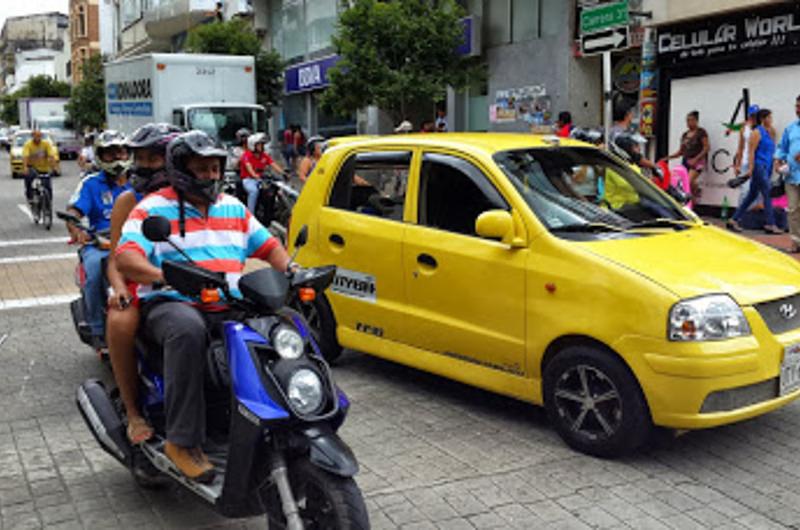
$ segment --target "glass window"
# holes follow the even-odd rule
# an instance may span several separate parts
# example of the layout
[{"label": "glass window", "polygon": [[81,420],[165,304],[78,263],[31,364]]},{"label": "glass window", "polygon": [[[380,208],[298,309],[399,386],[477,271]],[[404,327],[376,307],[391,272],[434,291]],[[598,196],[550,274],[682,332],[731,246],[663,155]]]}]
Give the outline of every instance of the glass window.
[{"label": "glass window", "polygon": [[424,155],[420,179],[418,223],[422,225],[466,235],[475,235],[475,223],[479,215],[487,210],[498,209],[508,209],[507,203],[479,169],[469,162],[453,156],[429,153]]},{"label": "glass window", "polygon": [[583,148],[540,148],[497,153],[494,157],[495,161],[536,215],[548,229],[556,233],[577,233],[616,232],[634,228],[637,223],[676,221],[677,228],[690,219],[662,193],[629,167],[620,163],[597,149]]},{"label": "glass window", "polygon": [[337,0],[315,0],[306,2],[306,33],[308,40],[308,53],[310,54],[331,47],[331,38],[336,33],[337,11]]},{"label": "glass window", "polygon": [[492,0],[484,3],[484,15],[486,22],[484,25],[484,34],[485,40],[488,46],[496,46],[509,43],[511,39],[511,0]]},{"label": "glass window", "polygon": [[402,220],[409,171],[412,153],[402,152],[374,152],[354,154],[345,162],[340,170],[330,196],[329,206],[398,221]]},{"label": "glass window", "polygon": [[141,16],[142,11],[141,8],[141,0],[125,0],[122,7],[123,19],[123,26],[127,26],[138,20]]},{"label": "glass window", "polygon": [[306,31],[303,0],[270,0],[270,26],[274,48],[284,59],[289,60],[303,58],[306,53]]},{"label": "glass window", "polygon": [[540,0],[512,0],[512,39],[515,43],[539,38],[539,26],[540,4]]}]

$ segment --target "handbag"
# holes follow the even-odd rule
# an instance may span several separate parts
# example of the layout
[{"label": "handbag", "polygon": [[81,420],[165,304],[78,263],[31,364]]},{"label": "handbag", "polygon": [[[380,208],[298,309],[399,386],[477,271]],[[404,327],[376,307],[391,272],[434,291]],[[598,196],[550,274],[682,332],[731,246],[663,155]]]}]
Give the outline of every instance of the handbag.
[{"label": "handbag", "polygon": [[771,181],[770,196],[772,198],[777,198],[786,195],[785,182],[783,175],[779,175],[777,180]]}]

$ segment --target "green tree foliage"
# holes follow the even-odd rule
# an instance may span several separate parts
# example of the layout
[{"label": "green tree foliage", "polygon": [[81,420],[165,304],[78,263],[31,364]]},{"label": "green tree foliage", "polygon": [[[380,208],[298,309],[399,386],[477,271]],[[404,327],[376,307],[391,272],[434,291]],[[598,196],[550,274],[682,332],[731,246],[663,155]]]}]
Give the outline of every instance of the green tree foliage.
[{"label": "green tree foliage", "polygon": [[199,26],[190,31],[187,39],[186,50],[191,53],[201,53],[239,55],[251,55],[255,57],[257,102],[266,106],[275,105],[279,101],[282,91],[282,73],[284,66],[279,54],[273,51],[269,52],[262,49],[261,41],[246,21],[241,19],[234,19],[224,22],[214,22]]},{"label": "green tree foliage", "polygon": [[396,123],[421,106],[445,97],[447,86],[462,89],[485,77],[485,67],[477,59],[460,56],[456,50],[463,41],[463,26],[460,20],[465,14],[455,0],[355,0],[343,4],[337,35],[333,39],[337,51],[342,58],[328,74],[331,84],[322,97],[322,104],[339,114],[350,114],[368,105],[376,105],[390,113]]},{"label": "green tree foliage", "polygon": [[18,100],[21,98],[34,97],[69,97],[70,93],[70,85],[65,82],[57,80],[47,75],[38,75],[30,78],[20,89],[13,93],[3,96],[0,102],[0,118],[4,122],[10,124],[15,124],[19,122],[18,107]]},{"label": "green tree foliage", "polygon": [[105,104],[103,58],[99,55],[93,55],[82,65],[82,77],[81,82],[74,86],[72,90],[71,98],[66,107],[68,117],[76,130],[82,130],[86,128],[102,128],[105,121]]}]

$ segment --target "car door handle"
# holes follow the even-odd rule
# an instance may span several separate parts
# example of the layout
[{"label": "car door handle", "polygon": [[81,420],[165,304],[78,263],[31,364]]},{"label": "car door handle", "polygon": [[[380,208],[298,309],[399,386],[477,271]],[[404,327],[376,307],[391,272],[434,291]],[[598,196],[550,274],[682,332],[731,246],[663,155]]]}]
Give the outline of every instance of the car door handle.
[{"label": "car door handle", "polygon": [[341,235],[334,233],[329,236],[329,241],[334,245],[339,247],[343,247],[345,245],[345,241],[343,237]]},{"label": "car door handle", "polygon": [[417,261],[418,263],[428,268],[436,268],[438,264],[437,263],[436,259],[432,256],[426,253],[418,254]]}]

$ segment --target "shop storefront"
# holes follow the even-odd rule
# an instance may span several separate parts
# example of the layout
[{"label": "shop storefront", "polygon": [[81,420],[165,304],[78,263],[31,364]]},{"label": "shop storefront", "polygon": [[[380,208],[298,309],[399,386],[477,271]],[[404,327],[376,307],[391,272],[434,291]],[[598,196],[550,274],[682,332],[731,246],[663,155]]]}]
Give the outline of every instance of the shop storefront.
[{"label": "shop storefront", "polygon": [[727,181],[734,176],[732,166],[738,143],[737,127],[744,119],[743,108],[734,114],[746,88],[751,102],[773,111],[775,125],[779,136],[787,124],[795,119],[794,102],[800,92],[800,5],[796,2],[782,2],[658,27],[656,42],[659,75],[658,102],[656,125],[659,156],[676,152],[685,128],[685,116],[689,111],[699,110],[700,124],[709,134],[710,149],[709,162],[701,177],[703,193],[698,204],[709,207],[719,207],[725,202],[732,205],[737,203],[740,191],[727,187]]}]

